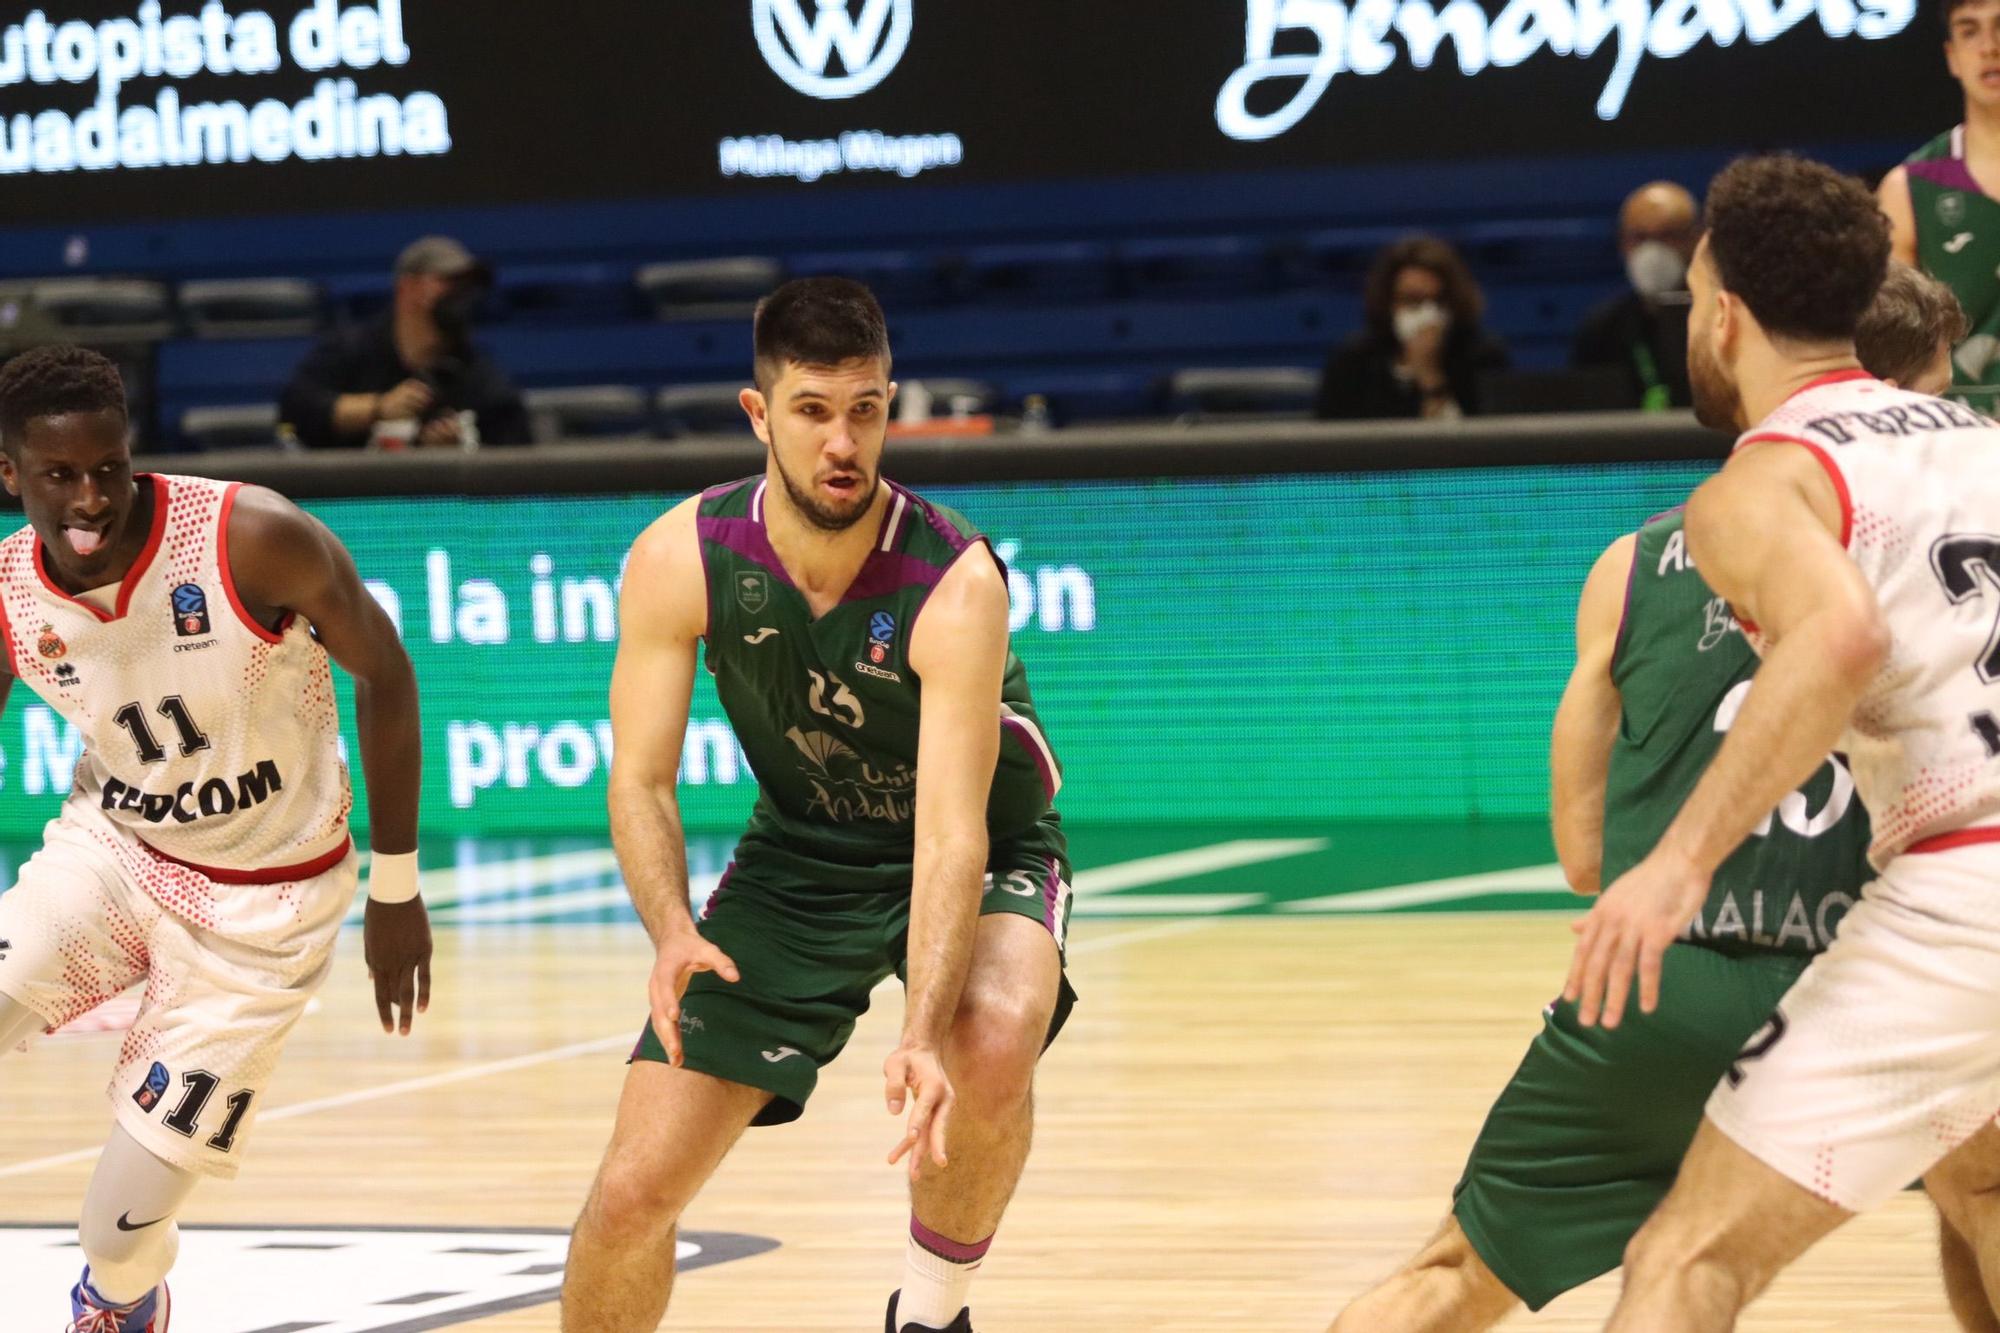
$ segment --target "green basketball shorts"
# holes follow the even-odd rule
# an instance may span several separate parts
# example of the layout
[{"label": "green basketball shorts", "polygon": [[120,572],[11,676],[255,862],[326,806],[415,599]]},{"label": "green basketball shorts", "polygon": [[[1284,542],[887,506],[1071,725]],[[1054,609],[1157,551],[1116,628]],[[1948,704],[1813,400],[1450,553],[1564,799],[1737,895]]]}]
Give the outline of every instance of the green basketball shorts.
[{"label": "green basketball shorts", "polygon": [[[859,888],[854,867],[827,868],[768,841],[745,839],[697,925],[702,935],[736,962],[741,979],[733,984],[706,972],[693,977],[680,1007],[684,1067],[773,1093],[773,1099],[752,1123],[771,1126],[799,1118],[820,1074],[845,1046],[876,985],[892,974],[906,981],[911,867],[882,866],[873,887]],[[1024,915],[1048,929],[1062,953],[1070,910],[1070,869],[1059,827],[1047,819],[1026,837],[993,846],[979,913]],[[1077,998],[1065,975],[1047,1038],[1052,1043]],[[632,1059],[665,1061],[665,1051],[649,1019]]]},{"label": "green basketball shorts", "polygon": [[1532,1309],[1621,1265],[1624,1247],[1670,1189],[1712,1091],[1810,960],[1767,953],[1733,956],[1678,942],[1664,956],[1660,1007],[1646,1016],[1633,998],[1618,1029],[1580,1027],[1574,1005],[1559,1001],[1548,1008],[1544,1027],[1489,1113],[1454,1193],[1454,1213],[1477,1252],[1500,1280]]}]

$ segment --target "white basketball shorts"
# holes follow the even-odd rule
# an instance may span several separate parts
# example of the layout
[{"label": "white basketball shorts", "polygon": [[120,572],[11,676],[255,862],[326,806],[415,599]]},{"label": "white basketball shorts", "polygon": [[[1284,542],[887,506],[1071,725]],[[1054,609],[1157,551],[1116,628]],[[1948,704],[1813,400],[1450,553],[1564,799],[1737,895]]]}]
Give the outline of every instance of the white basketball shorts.
[{"label": "white basketball shorts", "polygon": [[1831,947],[1810,965],[1707,1103],[1708,1118],[1736,1144],[1817,1196],[1856,1213],[1886,1202],[1993,1117],[2000,1106],[2000,842],[1938,852],[1898,856],[1864,890],[1861,901],[1844,917]]},{"label": "white basketball shorts", "polygon": [[[334,940],[357,887],[357,859],[351,851],[344,862],[312,879],[276,885],[219,885],[190,869],[161,861],[89,804],[71,801],[46,828],[43,848],[22,867],[16,885],[0,896],[0,991],[57,1028],[144,979],[146,985],[138,1017],[125,1037],[108,1091],[118,1122],[152,1153],[177,1166],[222,1178],[233,1177],[282,1044],[330,969]],[[162,900],[191,906],[188,913],[163,907]]]}]

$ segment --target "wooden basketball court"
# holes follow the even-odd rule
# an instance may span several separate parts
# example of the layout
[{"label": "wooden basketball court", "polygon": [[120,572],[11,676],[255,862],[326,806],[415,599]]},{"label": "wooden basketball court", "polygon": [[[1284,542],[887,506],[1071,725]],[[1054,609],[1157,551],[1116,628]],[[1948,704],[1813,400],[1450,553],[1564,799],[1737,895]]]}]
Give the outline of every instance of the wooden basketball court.
[{"label": "wooden basketball court", "polygon": [[[1305,1330],[1322,1328],[1343,1301],[1415,1246],[1437,1222],[1467,1146],[1559,982],[1571,938],[1557,913],[1335,918],[1195,917],[1078,920],[1071,966],[1083,1003],[1042,1071],[1038,1144],[1020,1193],[974,1291],[982,1330]],[[409,1041],[378,1034],[353,933],[320,1005],[293,1038],[239,1180],[198,1192],[187,1221],[292,1230],[335,1227],[557,1229],[570,1224],[605,1140],[626,1054],[640,1026],[649,949],[636,924],[459,926],[440,930],[436,1001]],[[900,1003],[891,982],[797,1126],[753,1131],[685,1221],[690,1231],[767,1237],[776,1248],[686,1274],[665,1327],[705,1330],[872,1330],[898,1277],[906,1210],[899,1174],[881,1162],[896,1133],[880,1099],[879,1064],[893,1042]],[[1909,1195],[1838,1234],[1782,1280],[1741,1326],[1758,1331],[1949,1329],[1935,1273],[1933,1221],[1921,1196]],[[3,1063],[8,1135],[0,1176],[5,1221],[68,1224],[109,1118],[103,1093],[116,1035],[53,1038]],[[184,1242],[177,1333],[371,1329],[556,1330],[557,1308],[544,1298],[468,1321],[407,1299],[409,1315],[311,1323],[284,1291],[189,1286],[211,1234],[190,1226]],[[27,1271],[0,1270],[5,1329],[58,1328],[77,1253],[47,1240]],[[1567,1331],[1598,1328],[1615,1294],[1614,1276],[1517,1325]]]}]

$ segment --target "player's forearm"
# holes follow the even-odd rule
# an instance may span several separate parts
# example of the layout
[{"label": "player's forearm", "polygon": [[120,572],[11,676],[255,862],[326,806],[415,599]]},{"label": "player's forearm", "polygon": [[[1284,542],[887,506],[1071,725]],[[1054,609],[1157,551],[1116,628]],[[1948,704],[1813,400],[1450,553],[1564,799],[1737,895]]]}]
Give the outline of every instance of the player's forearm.
[{"label": "player's forearm", "polygon": [[1577,893],[1594,894],[1601,888],[1605,791],[1609,764],[1609,751],[1617,721],[1607,731],[1597,719],[1585,717],[1567,701],[1557,712],[1551,746],[1551,822],[1556,851],[1567,882]]},{"label": "player's forearm", "polygon": [[1887,656],[1887,638],[1877,619],[1829,610],[1800,622],[1767,656],[1713,764],[1654,853],[1676,859],[1711,874],[1785,796],[1807,780],[1837,745],[1859,700]]},{"label": "player's forearm", "polygon": [[416,851],[422,759],[418,687],[408,658],[398,652],[395,663],[373,677],[354,678],[356,720],[370,813],[370,838],[372,851],[391,855]]},{"label": "player's forearm", "polygon": [[973,952],[988,844],[982,829],[976,834],[918,844],[915,856],[908,953],[908,994],[902,1044],[940,1050],[957,1008]]},{"label": "player's forearm", "polygon": [[636,911],[655,944],[675,932],[694,928],[689,903],[684,835],[674,791],[640,783],[613,783],[608,800],[613,846]]}]

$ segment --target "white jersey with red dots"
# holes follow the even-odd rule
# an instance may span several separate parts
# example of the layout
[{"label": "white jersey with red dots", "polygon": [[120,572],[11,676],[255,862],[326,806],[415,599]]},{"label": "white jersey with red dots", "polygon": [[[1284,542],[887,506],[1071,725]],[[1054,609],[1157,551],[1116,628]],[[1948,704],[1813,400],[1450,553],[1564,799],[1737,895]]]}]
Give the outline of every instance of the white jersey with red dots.
[{"label": "white jersey with red dots", "polygon": [[1809,448],[1826,469],[1842,504],[1844,544],[1874,591],[1892,638],[1889,658],[1862,698],[1842,744],[1876,832],[1870,855],[1879,868],[1904,851],[1930,851],[2000,838],[2000,425],[1959,404],[1893,388],[1857,370],[1822,377],[1801,390],[1737,442],[1789,441]]},{"label": "white jersey with red dots", "polygon": [[156,865],[133,866],[147,890],[199,925],[227,927],[229,917],[266,915],[254,892],[224,892],[215,885],[283,884],[312,879],[340,863],[349,849],[350,784],[339,750],[338,717],[328,657],[304,622],[289,616],[275,629],[253,622],[238,596],[229,565],[228,522],[240,485],[184,476],[141,475],[155,496],[150,535],[107,611],[62,592],[48,576],[44,551],[32,527],[0,540],[0,638],[9,670],[80,731],[85,743],[69,800],[96,807]]}]

